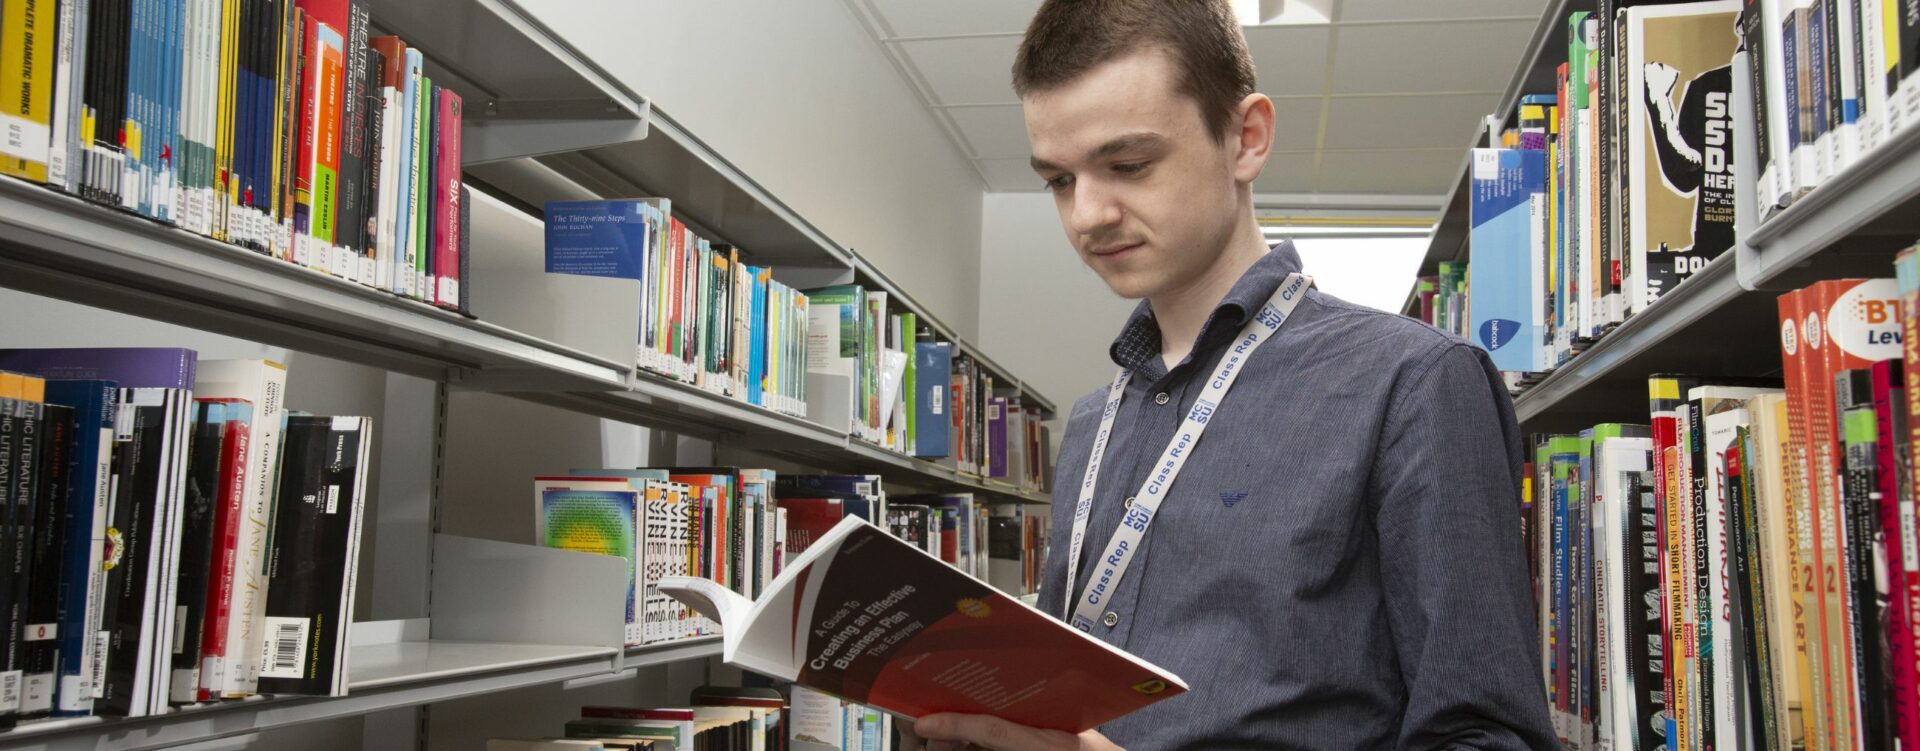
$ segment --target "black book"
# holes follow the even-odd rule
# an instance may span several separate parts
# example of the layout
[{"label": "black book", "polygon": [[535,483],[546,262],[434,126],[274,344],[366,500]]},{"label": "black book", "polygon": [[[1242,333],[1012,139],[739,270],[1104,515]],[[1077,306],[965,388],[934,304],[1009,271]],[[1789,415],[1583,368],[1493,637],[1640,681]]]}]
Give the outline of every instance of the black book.
[{"label": "black book", "polygon": [[364,502],[366,457],[370,447],[370,421],[364,418],[290,415],[283,429],[279,489],[276,501],[269,567],[264,647],[259,689],[264,694],[313,695],[345,695],[346,688],[347,628],[352,618],[354,585]]},{"label": "black book", "polygon": [[[19,712],[22,689],[19,658],[21,615],[20,591],[25,583],[15,565],[15,508],[22,470],[22,456],[25,452],[26,406],[16,386],[0,393],[0,624],[4,624],[4,642],[0,644],[0,728],[12,727]],[[6,376],[17,384],[18,376]]]},{"label": "black book", "polygon": [[384,261],[386,249],[378,246],[378,227],[384,207],[379,205],[379,188],[384,168],[382,156],[381,139],[384,127],[385,108],[380,86],[385,57],[377,50],[368,46],[361,51],[360,65],[364,67],[361,110],[365,113],[365,127],[362,135],[365,145],[365,179],[361,181],[360,198],[364,218],[354,230],[360,237],[361,257],[367,259],[362,272],[362,284],[374,285],[375,261]]},{"label": "black book", "polygon": [[121,197],[120,188],[124,158],[121,141],[125,110],[123,105],[126,93],[128,48],[131,0],[95,0],[89,7],[89,60],[86,66],[82,105],[95,123],[92,142],[83,145],[85,149],[82,165],[82,196],[94,201],[118,206]]},{"label": "black book", "polygon": [[27,566],[35,582],[30,590],[25,614],[24,649],[24,684],[21,713],[23,717],[39,717],[51,713],[55,696],[59,653],[60,583],[63,577],[61,561],[65,543],[65,523],[71,479],[75,466],[76,413],[68,405],[44,404],[31,537],[32,543]]},{"label": "black book", "polygon": [[458,281],[457,311],[469,318],[476,318],[472,311],[471,302],[473,295],[471,284],[471,191],[462,183],[459,195],[459,212]]},{"label": "black book", "polygon": [[102,622],[106,645],[104,678],[95,707],[97,714],[108,716],[144,716],[150,713],[154,686],[152,678],[161,659],[150,643],[159,626],[156,572],[169,495],[173,448],[170,444],[178,415],[186,410],[183,391],[171,389],[133,388],[121,390],[121,416],[116,425],[113,455],[114,495],[108,521],[107,585]]},{"label": "black book", "polygon": [[1660,748],[1665,744],[1664,723],[1659,721],[1665,711],[1663,659],[1664,648],[1659,567],[1661,562],[1657,535],[1661,522],[1652,472],[1631,472],[1631,495],[1624,507],[1624,553],[1627,600],[1623,605],[1625,612],[1627,654],[1633,659],[1627,673],[1636,713],[1637,738],[1616,739],[1616,747],[1644,751]]},{"label": "black book", "polygon": [[1858,427],[1874,425],[1871,369],[1853,369],[1836,375],[1835,396],[1844,445],[1842,472],[1842,498],[1843,552],[1848,590],[1848,616],[1852,625],[1854,673],[1851,677],[1859,697],[1858,730],[1865,748],[1892,748],[1894,736],[1887,699],[1893,695],[1884,670],[1878,668],[1890,659],[1881,646],[1884,642],[1876,610],[1877,588],[1873,577],[1876,562],[1881,560],[1873,545],[1879,531],[1878,438],[1876,431],[1859,432]]},{"label": "black book", "polygon": [[1742,735],[1740,739],[1754,742],[1775,737],[1772,731],[1774,721],[1771,695],[1763,685],[1769,683],[1766,647],[1764,600],[1757,598],[1756,581],[1758,528],[1755,522],[1753,465],[1747,453],[1749,428],[1741,427],[1723,462],[1725,519],[1727,591],[1730,632],[1722,643],[1727,651],[1724,657],[1732,668],[1736,727]]},{"label": "black book", "polygon": [[176,608],[180,615],[170,664],[171,674],[169,701],[176,704],[192,703],[198,700],[201,649],[217,511],[225,495],[221,493],[228,418],[228,402],[197,400],[183,498]]},{"label": "black book", "polygon": [[[367,50],[368,14],[365,3],[355,0],[349,4],[347,27],[343,31],[345,46],[342,62],[344,76],[341,113],[338,196],[335,245],[352,250],[343,258],[357,265],[366,257],[365,227],[366,223],[365,186],[369,144],[365,130],[368,110],[367,92],[369,83],[363,52]],[[334,273],[357,279],[361,270],[357,266],[344,275],[337,268]]]},{"label": "black book", "polygon": [[1688,585],[1694,588],[1700,644],[1698,663],[1698,703],[1693,706],[1693,721],[1710,748],[1716,746],[1713,687],[1714,663],[1719,656],[1713,647],[1722,642],[1712,633],[1717,616],[1711,610],[1707,501],[1709,475],[1715,470],[1710,465],[1711,450],[1706,446],[1705,417],[1704,405],[1700,399],[1690,399],[1686,405],[1688,434],[1686,438],[1692,470],[1690,487],[1682,489],[1691,505],[1692,549],[1694,556],[1690,568],[1692,576]]}]

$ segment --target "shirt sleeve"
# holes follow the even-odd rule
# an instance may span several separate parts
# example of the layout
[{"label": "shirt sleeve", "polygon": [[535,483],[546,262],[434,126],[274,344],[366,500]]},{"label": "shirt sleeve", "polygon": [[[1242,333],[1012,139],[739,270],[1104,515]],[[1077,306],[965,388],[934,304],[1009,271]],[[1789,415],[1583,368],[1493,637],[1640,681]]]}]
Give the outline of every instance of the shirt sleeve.
[{"label": "shirt sleeve", "polygon": [[1409,373],[1391,397],[1371,484],[1385,604],[1407,696],[1397,748],[1533,749],[1557,747],[1547,714],[1534,610],[1520,525],[1520,481],[1524,470],[1521,435],[1507,391],[1484,352],[1454,341]]}]

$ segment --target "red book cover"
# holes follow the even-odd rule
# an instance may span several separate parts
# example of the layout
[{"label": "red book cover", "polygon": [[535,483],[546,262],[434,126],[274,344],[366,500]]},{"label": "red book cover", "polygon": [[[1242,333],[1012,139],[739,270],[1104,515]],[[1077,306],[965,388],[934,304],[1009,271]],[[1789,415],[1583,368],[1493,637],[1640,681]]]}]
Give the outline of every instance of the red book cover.
[{"label": "red book cover", "polygon": [[[221,479],[216,497],[220,500],[214,510],[212,547],[204,619],[199,648],[202,666],[197,701],[214,701],[221,698],[222,677],[232,664],[228,657],[227,622],[232,618],[242,524],[246,515],[247,496],[245,478],[250,453],[251,421],[232,419],[225,426],[219,475]],[[251,404],[242,399],[204,399],[209,402]]]},{"label": "red book cover", "polygon": [[661,589],[722,623],[727,637],[722,657],[728,664],[910,718],[945,712],[993,715],[1024,726],[1078,733],[1189,690],[1175,675],[1083,633],[953,568],[856,516],[843,520],[792,563],[795,570],[755,603],[705,580],[674,577],[662,580]]},{"label": "red book cover", "polygon": [[1876,477],[1878,481],[1881,552],[1887,576],[1876,579],[1885,606],[1880,613],[1886,652],[1891,657],[1883,667],[1892,695],[1890,705],[1894,731],[1902,748],[1920,748],[1920,694],[1916,693],[1916,668],[1911,624],[1913,616],[1905,556],[1914,554],[1911,539],[1903,539],[1903,517],[1910,519],[1912,513],[1902,514],[1901,505],[1911,506],[1913,499],[1909,494],[1911,466],[1904,464],[1900,451],[1905,438],[1900,432],[1905,426],[1906,396],[1901,359],[1877,361],[1872,367],[1872,391],[1878,431]]},{"label": "red book cover", "polygon": [[[316,141],[318,130],[320,77],[318,28],[319,22],[312,14],[301,17],[301,81],[296,105],[298,114],[298,155],[295,159],[294,200],[294,231],[299,234],[310,234],[312,223],[315,217],[315,199],[314,194],[315,168],[318,162],[316,155]],[[308,259],[297,256],[296,261],[304,264]]]},{"label": "red book cover", "polygon": [[817,540],[823,537],[846,517],[842,500],[835,498],[780,498],[777,502],[779,507],[787,511],[786,559],[790,562],[802,554]]},{"label": "red book cover", "polygon": [[1818,646],[1822,643],[1823,587],[1816,586],[1822,566],[1819,556],[1818,531],[1822,528],[1819,502],[1813,488],[1808,407],[1811,398],[1806,384],[1817,379],[1802,329],[1812,290],[1804,289],[1782,295],[1777,302],[1781,322],[1780,339],[1788,404],[1788,472],[1793,478],[1787,486],[1798,491],[1790,500],[1798,543],[1788,558],[1794,562],[1795,602],[1793,607],[1795,628],[1796,668],[1804,688],[1803,733],[1810,748],[1817,743],[1831,748],[1831,735],[1822,737],[1819,729],[1832,729],[1829,720],[1835,708],[1826,686],[1826,651]]},{"label": "red book cover", "polygon": [[433,171],[435,196],[432,208],[435,224],[433,236],[438,293],[435,297],[435,304],[443,308],[458,309],[460,291],[458,287],[459,252],[461,244],[459,215],[460,211],[459,198],[462,181],[461,154],[462,100],[456,92],[446,89],[436,89],[437,115],[434,120],[434,141],[436,165]]},{"label": "red book cover", "polygon": [[295,7],[301,9],[309,16],[336,29],[348,29],[350,16],[350,0],[296,0]]}]

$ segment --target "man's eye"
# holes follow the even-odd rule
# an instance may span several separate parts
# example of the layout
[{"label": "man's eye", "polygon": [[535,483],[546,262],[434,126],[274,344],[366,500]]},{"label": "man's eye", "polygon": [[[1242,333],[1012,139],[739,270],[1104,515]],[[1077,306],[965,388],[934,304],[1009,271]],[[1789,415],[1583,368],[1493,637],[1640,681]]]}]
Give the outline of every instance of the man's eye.
[{"label": "man's eye", "polygon": [[1073,179],[1071,175],[1060,175],[1046,180],[1045,187],[1049,190],[1057,192],[1071,186]]},{"label": "man's eye", "polygon": [[1145,170],[1150,162],[1142,161],[1139,162],[1122,163],[1113,165],[1113,170],[1119,173],[1128,175],[1137,174]]}]

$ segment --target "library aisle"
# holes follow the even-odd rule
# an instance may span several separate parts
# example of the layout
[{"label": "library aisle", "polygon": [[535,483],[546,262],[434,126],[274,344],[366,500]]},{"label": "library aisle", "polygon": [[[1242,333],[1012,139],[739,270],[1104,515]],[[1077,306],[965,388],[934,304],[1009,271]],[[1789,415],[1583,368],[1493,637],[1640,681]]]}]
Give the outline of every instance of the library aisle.
[{"label": "library aisle", "polygon": [[1920,405],[1904,387],[1920,350],[1920,14],[1909,0],[1234,0],[635,2],[625,0],[4,0],[0,19],[0,750],[912,750],[924,737],[985,748],[1424,747],[1472,737],[1493,748],[1859,750],[1920,747]]}]

